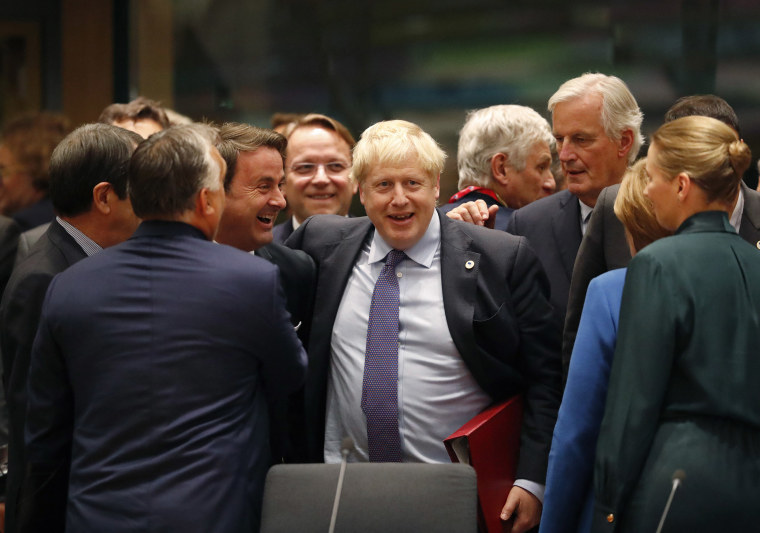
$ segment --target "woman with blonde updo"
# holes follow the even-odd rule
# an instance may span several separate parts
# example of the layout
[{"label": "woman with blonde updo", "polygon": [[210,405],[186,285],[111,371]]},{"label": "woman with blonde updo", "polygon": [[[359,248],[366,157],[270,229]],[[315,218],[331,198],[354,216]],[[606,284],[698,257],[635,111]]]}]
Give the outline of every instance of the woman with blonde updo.
[{"label": "woman with blonde updo", "polygon": [[760,341],[760,252],[740,238],[727,219],[742,175],[750,163],[751,151],[726,124],[708,117],[686,117],[663,125],[653,136],[646,164],[648,183],[644,193],[652,202],[657,222],[676,233],[651,244],[636,255],[628,267],[622,299],[617,343],[610,376],[607,402],[598,442],[594,479],[595,505],[592,531],[657,531],[675,476],[684,480],[675,495],[662,531],[680,532],[755,531],[760,523]]}]

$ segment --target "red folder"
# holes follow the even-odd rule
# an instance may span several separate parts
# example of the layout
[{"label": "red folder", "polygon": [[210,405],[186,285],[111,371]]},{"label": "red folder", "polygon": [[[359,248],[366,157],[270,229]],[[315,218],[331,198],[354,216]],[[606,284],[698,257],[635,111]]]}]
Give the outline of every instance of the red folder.
[{"label": "red folder", "polygon": [[512,488],[515,478],[518,458],[522,417],[522,396],[514,396],[506,401],[492,406],[481,412],[444,440],[447,451],[452,461],[469,464],[476,470],[479,507],[479,522],[480,530],[489,533],[502,533],[502,525],[500,514],[508,493]]}]

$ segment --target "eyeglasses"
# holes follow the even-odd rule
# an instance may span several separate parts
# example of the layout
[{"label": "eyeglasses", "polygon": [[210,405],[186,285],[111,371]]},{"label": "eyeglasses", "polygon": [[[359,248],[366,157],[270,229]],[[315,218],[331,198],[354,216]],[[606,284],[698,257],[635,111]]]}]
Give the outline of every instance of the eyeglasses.
[{"label": "eyeglasses", "polygon": [[346,174],[350,168],[350,166],[341,162],[333,162],[322,164],[304,162],[293,165],[290,169],[292,172],[300,177],[312,177],[316,175],[319,167],[322,167],[326,175],[333,177],[340,177]]}]

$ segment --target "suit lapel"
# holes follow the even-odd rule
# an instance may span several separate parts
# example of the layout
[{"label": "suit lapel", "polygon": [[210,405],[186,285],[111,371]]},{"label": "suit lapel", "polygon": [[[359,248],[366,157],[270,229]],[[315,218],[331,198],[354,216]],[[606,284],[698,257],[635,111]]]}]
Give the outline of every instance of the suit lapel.
[{"label": "suit lapel", "polygon": [[320,276],[314,301],[325,306],[323,311],[315,315],[316,320],[312,326],[312,342],[318,342],[314,353],[326,352],[329,357],[329,346],[332,328],[341,300],[362,245],[370,236],[374,228],[368,219],[364,218],[342,231],[338,240],[324,245],[319,260],[319,270],[329,274]]},{"label": "suit lapel", "polygon": [[582,236],[580,228],[580,208],[579,203],[576,197],[567,191],[562,191],[564,197],[560,199],[560,209],[552,216],[552,226],[554,238],[561,261],[562,265],[566,272],[568,281],[571,279],[576,256],[581,242]]},{"label": "suit lapel", "polygon": [[465,358],[470,354],[474,352],[475,342],[473,330],[474,304],[477,292],[477,283],[480,266],[480,254],[469,249],[473,240],[459,228],[457,223],[439,214],[441,221],[441,274],[444,309],[448,327],[453,340],[460,354]]}]

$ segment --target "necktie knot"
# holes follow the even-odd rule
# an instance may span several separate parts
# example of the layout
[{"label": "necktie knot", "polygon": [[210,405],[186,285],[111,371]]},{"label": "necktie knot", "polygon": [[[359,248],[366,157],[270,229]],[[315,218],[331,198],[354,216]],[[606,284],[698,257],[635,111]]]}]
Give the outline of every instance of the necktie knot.
[{"label": "necktie knot", "polygon": [[395,269],[399,262],[405,258],[406,254],[402,251],[393,249],[388,253],[385,264],[387,268]]}]

